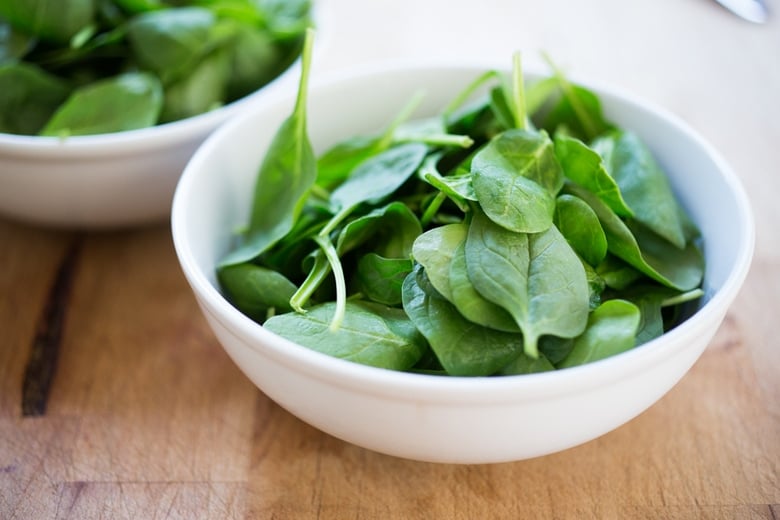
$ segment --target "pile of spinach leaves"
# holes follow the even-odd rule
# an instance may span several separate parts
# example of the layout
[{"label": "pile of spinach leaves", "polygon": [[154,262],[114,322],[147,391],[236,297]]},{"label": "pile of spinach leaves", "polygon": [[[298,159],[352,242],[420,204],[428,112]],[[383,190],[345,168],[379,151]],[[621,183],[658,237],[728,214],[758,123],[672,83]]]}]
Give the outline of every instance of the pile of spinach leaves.
[{"label": "pile of spinach leaves", "polygon": [[245,96],[270,82],[291,65],[300,55],[306,28],[310,25],[310,0],[4,0],[0,4],[0,132],[27,135],[63,136],[108,133],[142,128],[182,119],[208,111]]},{"label": "pile of spinach leaves", "polygon": [[355,362],[397,370],[458,376],[523,374],[572,367],[617,354],[656,337],[685,318],[685,308],[700,298],[704,264],[698,231],[676,200],[664,171],[638,136],[605,120],[598,96],[558,73],[526,87],[518,54],[510,76],[492,70],[475,79],[440,115],[412,121],[415,100],[379,135],[351,137],[316,158],[306,132],[306,100],[311,41],[310,31],[303,52],[303,69],[294,113],[281,125],[259,169],[250,221],[216,271],[222,291],[236,307],[272,331],[309,348]]}]

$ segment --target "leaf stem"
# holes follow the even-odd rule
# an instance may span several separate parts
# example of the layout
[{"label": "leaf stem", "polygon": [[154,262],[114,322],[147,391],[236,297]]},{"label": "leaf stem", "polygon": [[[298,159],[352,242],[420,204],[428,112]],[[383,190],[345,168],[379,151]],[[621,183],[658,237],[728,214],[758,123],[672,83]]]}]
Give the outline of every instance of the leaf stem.
[{"label": "leaf stem", "polygon": [[348,206],[340,209],[327,223],[320,231],[317,236],[320,237],[326,237],[351,213],[354,208],[353,206]]},{"label": "leaf stem", "polygon": [[523,130],[527,129],[526,120],[526,104],[523,74],[521,56],[519,52],[513,55],[512,82],[512,101],[514,108],[515,124],[516,128]]},{"label": "leaf stem", "polygon": [[661,305],[662,307],[666,307],[688,302],[699,298],[704,295],[704,290],[697,288],[692,290],[682,293],[666,299],[662,300]]},{"label": "leaf stem", "polygon": [[392,144],[395,132],[399,126],[408,120],[416,110],[424,97],[424,93],[422,91],[418,91],[406,105],[401,110],[388,126],[379,143],[379,150],[385,150]]},{"label": "leaf stem", "polygon": [[473,139],[469,135],[449,134],[443,134],[432,134],[408,135],[400,139],[395,139],[395,143],[418,142],[432,146],[454,146],[464,148],[470,148],[474,143]]},{"label": "leaf stem", "polygon": [[439,191],[431,202],[426,209],[420,220],[422,226],[425,227],[428,225],[433,218],[440,207],[447,198],[447,196],[443,191]]},{"label": "leaf stem", "polygon": [[306,101],[308,84],[310,72],[311,58],[314,36],[314,29],[310,27],[306,29],[304,44],[301,56],[302,65],[301,68],[301,74],[294,112],[297,113],[304,113],[304,105]]},{"label": "leaf stem", "polygon": [[464,104],[467,99],[473,95],[476,90],[489,80],[494,79],[499,75],[496,71],[491,70],[484,73],[476,79],[444,108],[442,115],[445,122],[447,121],[454,111]]},{"label": "leaf stem", "polygon": [[334,276],[336,288],[336,307],[329,327],[331,331],[336,332],[341,327],[346,311],[346,284],[343,269],[335,247],[329,239],[325,236],[316,235],[314,240],[320,247],[329,263]]},{"label": "leaf stem", "polygon": [[598,131],[595,126],[587,110],[582,104],[573,87],[559,68],[546,53],[543,53],[543,57],[552,70],[564,95],[568,100],[589,139],[593,139],[598,135]]},{"label": "leaf stem", "polygon": [[292,296],[289,301],[290,306],[298,313],[306,313],[304,307],[308,302],[311,296],[330,273],[330,266],[326,258],[322,255],[314,254],[314,265],[304,281]]}]

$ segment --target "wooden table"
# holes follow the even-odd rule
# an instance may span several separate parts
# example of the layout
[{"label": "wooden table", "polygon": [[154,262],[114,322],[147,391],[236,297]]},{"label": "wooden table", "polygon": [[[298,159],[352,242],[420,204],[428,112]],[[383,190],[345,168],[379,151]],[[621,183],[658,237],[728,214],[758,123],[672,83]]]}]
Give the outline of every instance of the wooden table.
[{"label": "wooden table", "polygon": [[[754,264],[745,285],[713,342],[687,376],[663,399],[630,423],[590,443],[550,456],[507,464],[464,466],[419,463],[376,454],[332,438],[297,420],[260,393],[233,365],[210,332],[179,269],[166,222],[142,229],[97,232],[51,230],[0,218],[0,519],[165,518],[739,518],[780,518],[780,341],[777,334],[780,270],[780,3],[770,24],[761,27],[741,21],[706,0],[500,2],[458,4],[437,0],[416,2],[323,0],[323,47],[318,59],[319,70],[413,55],[441,58],[484,58],[545,49],[568,71],[619,85],[675,111],[718,148],[740,176],[753,202],[758,236]],[[51,388],[24,384],[51,380]],[[380,19],[382,24],[357,22]]]}]

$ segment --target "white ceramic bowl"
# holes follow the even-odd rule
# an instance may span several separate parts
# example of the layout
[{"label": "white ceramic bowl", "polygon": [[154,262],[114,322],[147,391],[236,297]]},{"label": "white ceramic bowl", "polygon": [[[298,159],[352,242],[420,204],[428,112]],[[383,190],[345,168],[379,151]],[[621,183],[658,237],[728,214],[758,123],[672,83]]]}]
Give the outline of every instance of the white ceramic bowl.
[{"label": "white ceramic bowl", "polygon": [[[246,112],[258,100],[296,91],[300,64],[298,60],[279,76],[255,92],[213,111],[185,119],[144,129],[107,134],[71,137],[67,138],[28,136],[0,133],[0,215],[46,227],[93,229],[109,229],[163,222],[169,217],[172,197],[178,179],[192,154],[210,133],[229,118]],[[311,15],[318,25],[314,54],[319,56],[327,46],[328,12],[315,2]],[[324,40],[319,28],[326,25]]]},{"label": "white ceramic bowl", "polygon": [[[581,444],[617,428],[656,402],[688,371],[714,335],[746,275],[753,252],[754,230],[748,200],[737,178],[717,152],[677,118],[641,100],[611,88],[585,83],[601,95],[608,118],[642,136],[670,173],[672,185],[703,234],[707,264],[702,307],[685,322],[659,338],[618,356],[575,368],[531,375],[488,378],[451,378],[397,372],[369,367],[323,355],[281,338],[244,316],[224,299],[215,283],[214,264],[226,252],[232,231],[246,222],[257,168],[276,126],[290,113],[294,98],[259,104],[252,113],[228,123],[208,138],[186,167],[175,194],[172,215],[173,238],[182,269],[215,335],[238,366],[266,395],[304,421],[332,435],[365,448],[405,458],[452,463],[483,463],[518,460],[544,455]],[[317,152],[350,135],[379,130],[422,87],[428,93],[419,115],[436,113],[484,68],[471,66],[392,66],[315,81],[310,88],[308,121],[311,138]]]}]

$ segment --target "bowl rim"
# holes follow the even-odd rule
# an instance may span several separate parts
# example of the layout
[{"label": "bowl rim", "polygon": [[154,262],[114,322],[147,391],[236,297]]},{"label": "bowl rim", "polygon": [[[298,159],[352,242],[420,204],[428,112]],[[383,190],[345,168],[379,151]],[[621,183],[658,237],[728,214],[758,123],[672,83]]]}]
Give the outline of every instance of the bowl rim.
[{"label": "bowl rim", "polygon": [[[456,405],[495,403],[553,397],[600,386],[631,377],[651,362],[672,358],[686,349],[679,347],[694,341],[712,319],[722,319],[747,276],[755,247],[755,227],[748,197],[738,177],[718,151],[682,119],[663,107],[616,86],[570,75],[570,80],[605,95],[638,106],[686,135],[712,159],[719,175],[730,188],[735,200],[742,232],[736,245],[738,253],[721,287],[689,318],[661,336],[623,353],[580,366],[550,372],[496,377],[474,377],[442,376],[396,371],[363,365],[312,350],[277,335],[250,319],[229,303],[199,267],[186,237],[188,196],[198,177],[198,165],[233,129],[249,119],[256,118],[273,103],[290,103],[295,93],[264,100],[223,125],[207,138],[190,159],[176,187],[171,212],[171,225],[174,247],[182,269],[204,311],[244,341],[249,349],[289,366],[294,370],[334,385],[380,396]],[[489,69],[507,70],[493,61],[458,62],[419,60],[389,60],[378,63],[335,70],[311,79],[310,92],[333,87],[345,82],[366,80],[372,76],[415,72],[421,69],[446,70],[459,69],[477,74]],[[528,68],[528,77],[540,74],[537,70]]]}]

